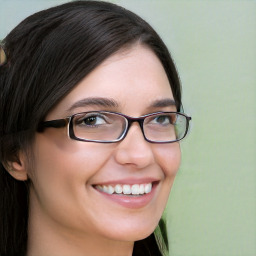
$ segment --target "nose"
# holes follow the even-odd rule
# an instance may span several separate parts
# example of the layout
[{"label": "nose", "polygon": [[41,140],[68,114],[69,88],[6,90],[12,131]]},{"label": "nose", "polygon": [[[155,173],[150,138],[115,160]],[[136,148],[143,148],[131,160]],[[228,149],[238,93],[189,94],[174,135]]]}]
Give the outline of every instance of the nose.
[{"label": "nose", "polygon": [[139,123],[138,124],[137,122],[132,124],[125,138],[120,142],[119,143],[117,149],[115,153],[115,159],[119,164],[126,165],[132,165],[136,167],[137,168],[141,169],[146,167],[154,162],[154,155],[152,149],[153,144],[146,141],[141,130]]}]

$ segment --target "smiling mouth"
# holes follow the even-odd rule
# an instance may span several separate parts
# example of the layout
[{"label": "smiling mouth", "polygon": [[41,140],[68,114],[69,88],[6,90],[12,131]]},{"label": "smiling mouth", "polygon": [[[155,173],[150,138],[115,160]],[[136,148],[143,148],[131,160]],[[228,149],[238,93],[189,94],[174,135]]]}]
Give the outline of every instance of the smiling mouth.
[{"label": "smiling mouth", "polygon": [[132,184],[134,185],[126,184],[108,185],[96,185],[94,186],[95,188],[96,189],[107,194],[127,195],[134,195],[138,196],[150,193],[152,190],[153,183],[148,183],[144,184]]}]

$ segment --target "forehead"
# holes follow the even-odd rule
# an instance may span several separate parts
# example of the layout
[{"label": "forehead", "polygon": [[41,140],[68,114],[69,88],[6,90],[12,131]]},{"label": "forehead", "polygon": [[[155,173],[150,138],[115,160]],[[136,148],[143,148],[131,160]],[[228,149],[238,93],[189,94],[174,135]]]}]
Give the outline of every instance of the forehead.
[{"label": "forehead", "polygon": [[126,114],[137,115],[145,114],[143,111],[155,101],[168,98],[173,100],[173,95],[171,89],[166,73],[160,61],[150,48],[141,45],[137,45],[128,49],[122,50],[108,58],[81,81],[57,106],[52,112],[56,115],[64,115],[63,110],[68,116],[68,109],[77,102],[87,98],[107,98],[116,102],[115,111],[119,111]]}]

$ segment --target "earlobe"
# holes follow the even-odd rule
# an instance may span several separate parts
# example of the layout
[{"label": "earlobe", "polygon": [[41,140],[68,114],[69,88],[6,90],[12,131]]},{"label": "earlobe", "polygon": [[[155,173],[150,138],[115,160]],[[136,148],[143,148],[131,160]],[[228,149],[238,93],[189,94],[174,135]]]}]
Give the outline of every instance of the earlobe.
[{"label": "earlobe", "polygon": [[7,163],[7,170],[11,176],[17,180],[22,181],[24,181],[28,179],[27,168],[26,170],[25,162],[25,158],[23,154],[19,154],[19,158],[16,161],[10,162]]}]

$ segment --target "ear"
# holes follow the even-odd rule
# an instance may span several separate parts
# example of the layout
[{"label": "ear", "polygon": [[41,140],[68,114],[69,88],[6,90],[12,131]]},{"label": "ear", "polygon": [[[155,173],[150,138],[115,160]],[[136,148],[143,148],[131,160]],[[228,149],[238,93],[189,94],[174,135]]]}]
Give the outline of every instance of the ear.
[{"label": "ear", "polygon": [[14,161],[9,161],[7,164],[6,168],[10,175],[17,180],[22,181],[24,181],[28,179],[27,169],[25,163],[25,156],[23,153],[19,153],[17,159]]}]

